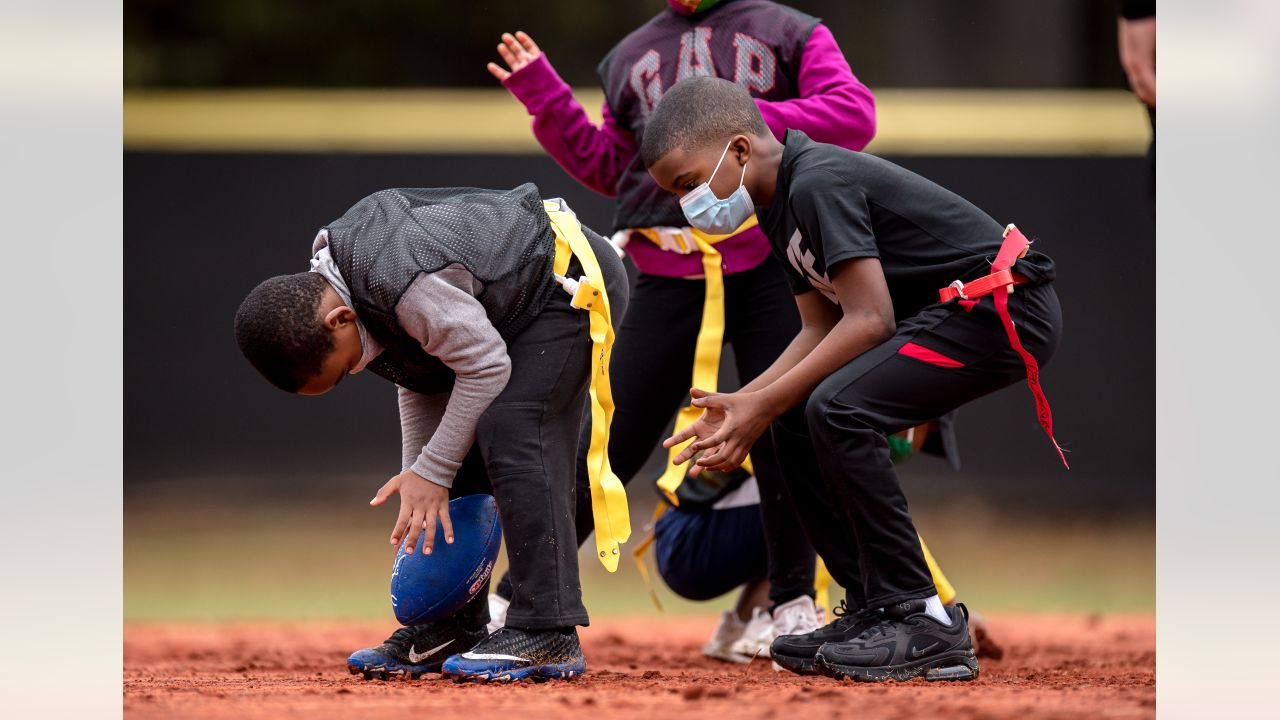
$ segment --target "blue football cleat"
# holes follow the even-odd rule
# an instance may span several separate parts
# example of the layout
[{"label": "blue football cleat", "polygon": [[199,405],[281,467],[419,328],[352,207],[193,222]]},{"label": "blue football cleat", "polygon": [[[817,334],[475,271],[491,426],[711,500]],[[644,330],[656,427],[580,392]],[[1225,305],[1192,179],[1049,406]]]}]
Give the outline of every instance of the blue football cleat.
[{"label": "blue football cleat", "polygon": [[533,631],[504,627],[491,635],[469,651],[450,656],[443,664],[441,673],[458,681],[505,682],[524,680],[539,682],[555,679],[571,679],[581,676],[585,670],[585,661],[575,629]]},{"label": "blue football cleat", "polygon": [[465,629],[451,618],[437,623],[399,628],[379,646],[356,651],[348,658],[347,667],[352,675],[362,675],[365,680],[376,679],[386,680],[394,677],[416,679],[427,673],[438,673],[447,656],[472,647],[485,638],[488,633],[484,627],[474,630]]}]

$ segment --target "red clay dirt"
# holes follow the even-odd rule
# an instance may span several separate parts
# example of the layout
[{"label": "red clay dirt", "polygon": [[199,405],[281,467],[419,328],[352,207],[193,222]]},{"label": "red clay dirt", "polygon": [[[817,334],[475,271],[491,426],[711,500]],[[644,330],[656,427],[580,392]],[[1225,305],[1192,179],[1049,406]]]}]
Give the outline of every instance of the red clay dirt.
[{"label": "red clay dirt", "polygon": [[363,681],[347,673],[344,660],[351,650],[380,642],[393,627],[382,622],[206,625],[146,624],[127,626],[124,637],[124,710],[127,718],[360,718],[512,718],[711,718],[790,719],[793,712],[808,718],[1064,718],[1146,718],[1155,716],[1155,622],[1153,616],[1096,617],[1038,615],[988,617],[993,634],[1007,649],[1002,661],[982,660],[980,679],[967,683],[858,684],[775,672],[761,659],[746,667],[705,659],[698,651],[714,625],[713,618],[606,618],[581,632],[589,671],[578,681],[505,686],[452,683],[435,674],[416,681]]}]

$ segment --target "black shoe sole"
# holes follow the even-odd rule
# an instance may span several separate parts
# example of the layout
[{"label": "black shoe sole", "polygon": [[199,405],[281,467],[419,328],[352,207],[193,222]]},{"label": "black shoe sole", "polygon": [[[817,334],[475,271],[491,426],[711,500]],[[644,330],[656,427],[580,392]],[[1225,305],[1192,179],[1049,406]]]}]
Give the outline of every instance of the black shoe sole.
[{"label": "black shoe sole", "polygon": [[814,660],[819,673],[838,679],[849,678],[858,682],[882,682],[890,680],[904,682],[921,677],[928,681],[970,681],[978,678],[980,672],[978,663],[972,650],[958,650],[899,665],[871,667],[844,665],[827,661],[820,651]]},{"label": "black shoe sole", "polygon": [[775,652],[772,655],[772,661],[781,667],[798,675],[819,675],[820,671],[815,657],[798,657],[779,654]]}]

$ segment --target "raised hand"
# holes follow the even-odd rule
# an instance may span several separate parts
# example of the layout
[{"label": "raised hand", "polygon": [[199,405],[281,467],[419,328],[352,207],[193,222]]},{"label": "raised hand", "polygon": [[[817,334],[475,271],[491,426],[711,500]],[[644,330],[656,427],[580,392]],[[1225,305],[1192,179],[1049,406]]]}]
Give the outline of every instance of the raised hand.
[{"label": "raised hand", "polygon": [[497,45],[497,50],[502,59],[507,65],[509,70],[493,62],[487,63],[487,68],[494,77],[501,82],[506,80],[513,73],[518,71],[534,61],[541,55],[541,51],[531,37],[522,31],[517,31],[514,36],[510,33],[503,33],[501,37],[502,42]]}]

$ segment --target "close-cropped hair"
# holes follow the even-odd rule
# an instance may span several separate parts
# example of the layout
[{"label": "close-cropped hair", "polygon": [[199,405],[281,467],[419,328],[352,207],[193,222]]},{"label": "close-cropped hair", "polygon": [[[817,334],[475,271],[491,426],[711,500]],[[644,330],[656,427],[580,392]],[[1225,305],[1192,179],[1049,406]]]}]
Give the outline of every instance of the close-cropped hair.
[{"label": "close-cropped hair", "polygon": [[325,329],[319,315],[319,308],[327,281],[317,273],[303,272],[295,274],[272,277],[256,286],[246,297],[237,310],[234,327],[237,342],[243,355],[272,384],[285,391],[295,393],[312,377],[320,372],[325,359],[334,348],[333,338]]},{"label": "close-cropped hair", "polygon": [[764,135],[770,132],[754,100],[746,89],[730,81],[714,77],[698,76],[680,81],[667,90],[645,124],[640,154],[646,168],[651,167],[673,149],[679,148],[687,152],[702,150],[707,146],[727,143],[728,139],[739,134]]}]

